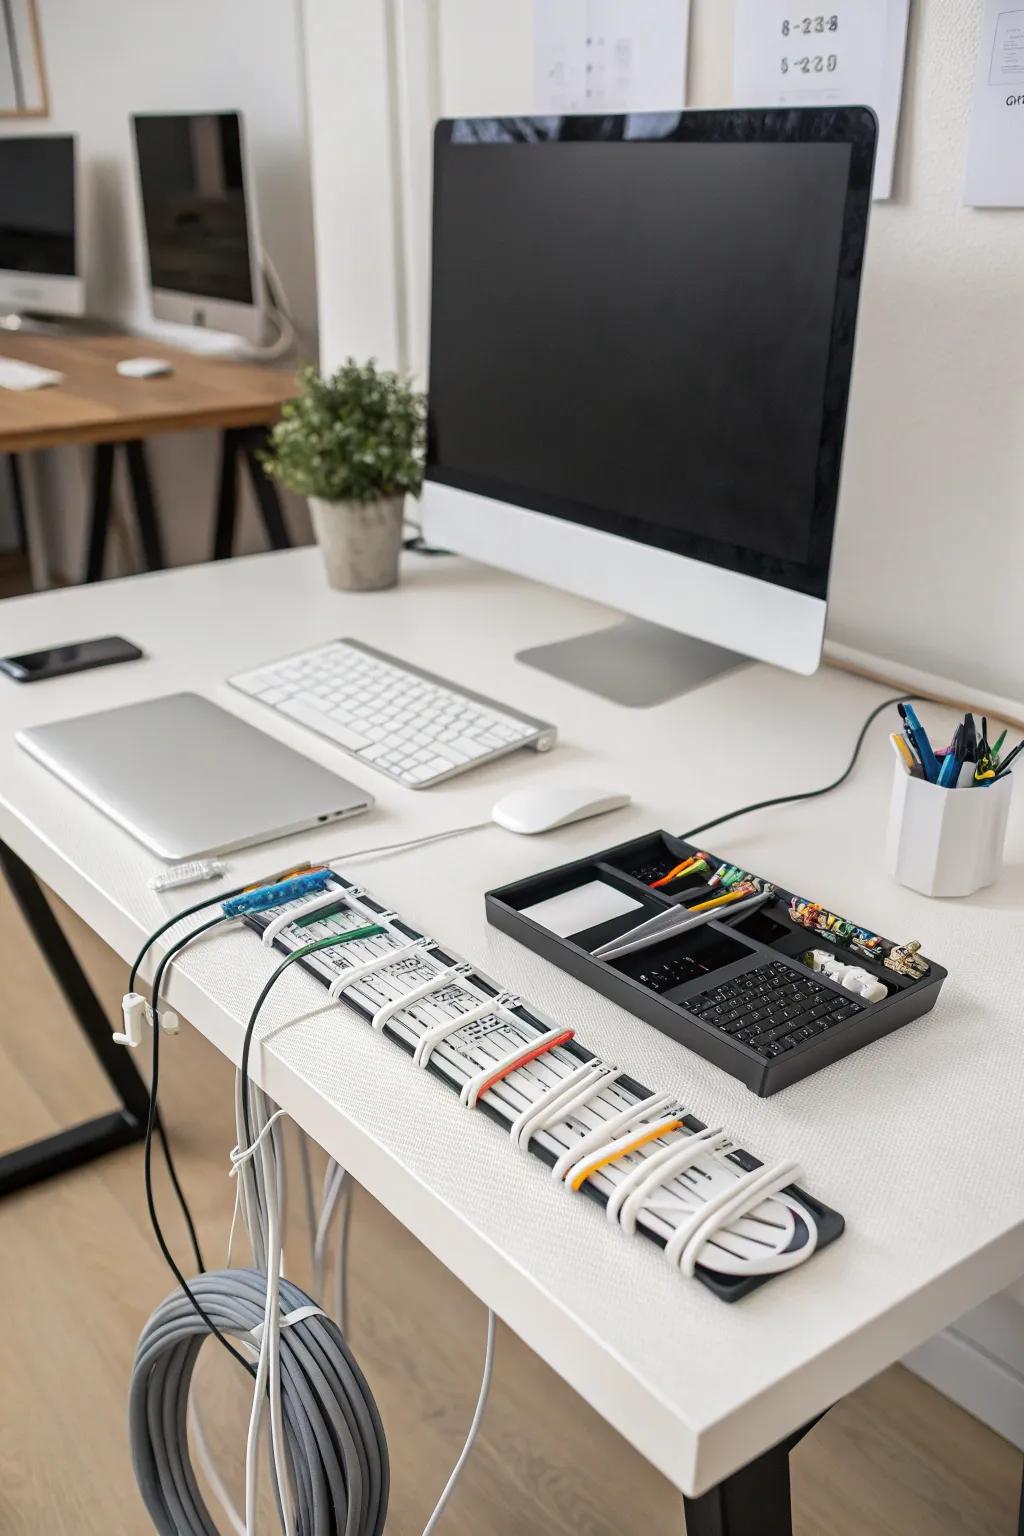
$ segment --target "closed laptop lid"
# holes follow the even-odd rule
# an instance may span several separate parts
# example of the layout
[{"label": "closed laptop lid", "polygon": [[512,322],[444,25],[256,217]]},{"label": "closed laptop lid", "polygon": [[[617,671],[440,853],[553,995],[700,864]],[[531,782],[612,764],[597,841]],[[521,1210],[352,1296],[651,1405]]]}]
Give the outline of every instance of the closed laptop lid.
[{"label": "closed laptop lid", "polygon": [[16,738],[23,748],[162,858],[177,860],[236,849],[358,813],[372,806],[373,796],[198,694],[180,693],[19,731]]}]

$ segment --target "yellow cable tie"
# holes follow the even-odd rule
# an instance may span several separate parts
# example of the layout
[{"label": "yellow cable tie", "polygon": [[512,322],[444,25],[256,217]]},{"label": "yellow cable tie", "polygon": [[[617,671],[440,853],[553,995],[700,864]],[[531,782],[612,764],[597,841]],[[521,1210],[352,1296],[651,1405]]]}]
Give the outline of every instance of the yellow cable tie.
[{"label": "yellow cable tie", "polygon": [[571,1185],[572,1189],[578,1192],[584,1183],[596,1172],[605,1166],[625,1156],[646,1144],[661,1137],[682,1126],[682,1120],[677,1118],[672,1120],[660,1122],[647,1128],[627,1144],[597,1159],[586,1163],[581,1171],[576,1174]]}]

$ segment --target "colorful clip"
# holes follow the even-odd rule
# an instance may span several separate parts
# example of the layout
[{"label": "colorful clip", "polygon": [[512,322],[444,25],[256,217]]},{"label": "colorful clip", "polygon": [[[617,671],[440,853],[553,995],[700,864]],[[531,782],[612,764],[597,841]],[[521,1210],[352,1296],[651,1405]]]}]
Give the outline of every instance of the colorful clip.
[{"label": "colorful clip", "polygon": [[496,1065],[485,1069],[463,1085],[460,1095],[462,1103],[467,1107],[474,1108],[481,1096],[515,1070],[530,1063],[559,1046],[568,1043],[574,1036],[574,1029],[569,1028],[561,1030],[552,1029],[539,1039],[528,1042]]}]

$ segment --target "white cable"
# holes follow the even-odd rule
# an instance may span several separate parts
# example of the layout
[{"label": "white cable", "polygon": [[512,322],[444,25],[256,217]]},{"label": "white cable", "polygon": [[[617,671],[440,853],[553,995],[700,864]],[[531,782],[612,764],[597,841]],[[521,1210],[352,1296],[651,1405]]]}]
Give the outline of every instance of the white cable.
[{"label": "white cable", "polygon": [[423,1536],[431,1536],[437,1525],[468,1459],[480,1429],[492,1380],[495,1348],[495,1314],[488,1308],[485,1356],[480,1389],[476,1406],[464,1446],[423,1532]]},{"label": "white cable", "polygon": [[287,906],[271,919],[261,933],[262,943],[267,947],[271,947],[279,934],[289,925],[325,908],[336,905],[344,898],[343,888],[332,886],[326,890],[318,893],[307,900],[299,907]]},{"label": "white cable", "polygon": [[568,1044],[567,1035],[571,1037],[572,1032],[555,1026],[530,1039],[500,1059],[490,1061],[487,1065],[468,1079],[460,1088],[460,1101],[466,1108],[475,1108],[481,1095],[493,1081],[496,1074],[508,1075],[522,1065],[530,1065],[534,1059],[561,1044]]},{"label": "white cable", "polygon": [[469,973],[470,967],[463,961],[436,973],[425,982],[408,992],[400,995],[381,1006],[373,1015],[370,1021],[372,1029],[379,1031],[397,1014]]},{"label": "white cable", "polygon": [[326,866],[383,853],[395,852],[463,835],[497,825],[492,819],[488,818],[484,821],[389,844],[355,850],[319,861]]},{"label": "white cable", "polygon": [[791,1161],[769,1167],[760,1167],[740,1176],[731,1187],[725,1187],[705,1201],[693,1217],[679,1225],[666,1246],[665,1253],[669,1262],[679,1267],[689,1276],[693,1275],[697,1255],[706,1240],[733,1216],[757,1203],[766,1195],[781,1189],[801,1176],[799,1165]]},{"label": "white cable", "polygon": [[618,1134],[638,1125],[645,1117],[652,1116],[658,1118],[664,1110],[676,1102],[672,1094],[660,1093],[636,1102],[604,1122],[596,1129],[583,1137],[560,1156],[552,1168],[551,1175],[555,1181],[564,1180],[568,1171],[572,1166],[592,1152],[602,1147]]},{"label": "white cable", "polygon": [[345,992],[377,972],[402,959],[407,958],[415,952],[424,951],[432,947],[433,941],[425,939],[411,941],[376,957],[366,962],[349,966],[332,981],[328,989],[328,995],[336,1000]]},{"label": "white cable", "polygon": [[615,1138],[609,1139],[585,1156],[570,1164],[565,1176],[565,1184],[575,1187],[578,1180],[582,1183],[594,1173],[601,1171],[605,1164],[638,1149],[635,1145],[639,1134],[649,1137],[652,1142],[678,1128],[679,1117],[676,1112],[644,1125],[636,1127]]},{"label": "white cable", "polygon": [[417,1040],[412,1059],[416,1066],[426,1069],[434,1051],[438,1046],[463,1027],[479,1021],[493,1014],[500,1020],[503,1013],[509,1009],[512,1003],[519,1001],[508,994],[503,993],[485,1000],[476,1007],[452,1017],[429,1029]]},{"label": "white cable", "polygon": [[617,1182],[608,1199],[606,1214],[610,1222],[620,1221],[624,1231],[631,1235],[635,1233],[638,1216],[657,1189],[689,1168],[703,1156],[715,1153],[730,1140],[722,1129],[707,1128],[700,1132],[687,1134],[682,1142],[674,1140],[668,1145],[649,1153],[638,1166]]},{"label": "white cable", "polygon": [[[511,1124],[510,1137],[514,1145],[524,1152],[528,1150],[533,1135],[546,1130],[568,1117],[572,1110],[591,1097],[618,1075],[617,1069],[607,1065],[598,1058],[593,1058],[574,1069],[565,1077],[560,1080],[538,1100],[529,1103]],[[585,1084],[587,1089],[585,1097],[579,1091]]]}]

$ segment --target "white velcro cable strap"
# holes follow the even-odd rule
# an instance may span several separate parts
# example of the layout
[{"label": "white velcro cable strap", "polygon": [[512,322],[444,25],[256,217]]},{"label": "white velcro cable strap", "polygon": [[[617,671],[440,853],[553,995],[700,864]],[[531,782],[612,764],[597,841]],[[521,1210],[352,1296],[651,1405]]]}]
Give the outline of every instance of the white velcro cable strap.
[{"label": "white velcro cable strap", "polygon": [[533,1061],[557,1044],[566,1042],[567,1031],[556,1027],[546,1030],[543,1034],[531,1038],[501,1059],[490,1063],[465,1083],[460,1090],[460,1098],[463,1105],[470,1108],[475,1108],[481,1094],[497,1079],[503,1079],[519,1066]]},{"label": "white velcro cable strap", "polygon": [[428,1031],[418,1040],[414,1050],[413,1063],[425,1070],[435,1049],[447,1039],[462,1028],[493,1014],[499,1018],[513,1000],[510,994],[503,993],[483,1001],[476,1007],[442,1022]]},{"label": "white velcro cable strap", "polygon": [[513,1144],[521,1150],[528,1151],[532,1136],[548,1129],[568,1117],[574,1107],[586,1102],[618,1075],[617,1070],[595,1057],[575,1068],[565,1077],[560,1079],[538,1100],[528,1104],[512,1123],[509,1133]]},{"label": "white velcro cable strap", "polygon": [[286,908],[275,916],[268,924],[261,935],[263,944],[268,947],[272,946],[278,935],[292,923],[311,915],[320,910],[337,904],[346,895],[338,886],[333,886],[311,898],[299,908]]},{"label": "white velcro cable strap", "polygon": [[730,1187],[724,1188],[701,1206],[694,1216],[677,1228],[665,1249],[666,1258],[674,1266],[678,1266],[688,1277],[693,1275],[699,1251],[714,1233],[731,1222],[733,1218],[751,1210],[770,1194],[776,1193],[803,1176],[799,1164],[786,1162],[769,1167],[760,1167],[744,1174]]},{"label": "white velcro cable strap", "polygon": [[629,1106],[612,1117],[573,1145],[557,1160],[552,1169],[552,1177],[556,1182],[564,1180],[575,1165],[628,1129],[638,1126],[640,1122],[649,1117],[658,1118],[675,1100],[671,1094],[662,1093],[653,1095]]},{"label": "white velcro cable strap", "polygon": [[331,982],[328,991],[331,998],[336,999],[344,992],[386,967],[419,951],[426,951],[432,944],[432,940],[418,939],[401,945],[366,962],[349,966]]},{"label": "white velcro cable strap", "polygon": [[470,967],[463,962],[437,973],[419,986],[385,1004],[375,1012],[371,1019],[371,1026],[376,1030],[381,1030],[395,1015],[449,985],[460,977],[468,974]]},{"label": "white velcro cable strap", "polygon": [[[299,1307],[281,1317],[279,1323],[280,1328],[288,1327],[316,1316],[327,1317],[326,1313],[320,1308],[311,1304]],[[257,1344],[261,1344],[266,1323],[261,1322],[250,1330],[250,1335]]]},{"label": "white velcro cable strap", "polygon": [[614,1188],[607,1203],[606,1214],[611,1223],[619,1220],[624,1231],[631,1235],[635,1232],[639,1214],[658,1190],[667,1182],[691,1167],[703,1156],[714,1153],[729,1142],[727,1134],[719,1129],[708,1128],[699,1132],[686,1134],[682,1142],[678,1140],[645,1156],[639,1166],[628,1173]]}]

